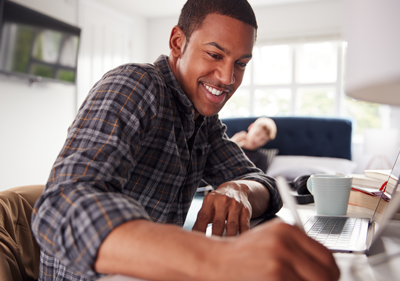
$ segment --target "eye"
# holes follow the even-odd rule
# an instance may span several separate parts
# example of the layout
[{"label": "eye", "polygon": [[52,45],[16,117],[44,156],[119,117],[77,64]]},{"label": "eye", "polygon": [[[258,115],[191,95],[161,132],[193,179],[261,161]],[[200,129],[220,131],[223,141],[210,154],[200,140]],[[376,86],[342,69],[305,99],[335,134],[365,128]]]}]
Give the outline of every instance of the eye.
[{"label": "eye", "polygon": [[244,68],[248,65],[247,64],[239,61],[235,62],[237,63],[237,65],[243,68]]},{"label": "eye", "polygon": [[221,59],[221,57],[220,56],[213,53],[208,53],[208,55],[215,59]]}]

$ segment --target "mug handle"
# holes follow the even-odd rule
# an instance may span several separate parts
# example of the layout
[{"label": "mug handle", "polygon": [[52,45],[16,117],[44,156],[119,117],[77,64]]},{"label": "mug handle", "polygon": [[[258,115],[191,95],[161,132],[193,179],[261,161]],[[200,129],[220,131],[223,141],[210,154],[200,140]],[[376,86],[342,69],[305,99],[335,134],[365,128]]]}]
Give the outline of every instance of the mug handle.
[{"label": "mug handle", "polygon": [[313,194],[313,190],[311,178],[310,176],[307,181],[307,188],[311,194]]}]

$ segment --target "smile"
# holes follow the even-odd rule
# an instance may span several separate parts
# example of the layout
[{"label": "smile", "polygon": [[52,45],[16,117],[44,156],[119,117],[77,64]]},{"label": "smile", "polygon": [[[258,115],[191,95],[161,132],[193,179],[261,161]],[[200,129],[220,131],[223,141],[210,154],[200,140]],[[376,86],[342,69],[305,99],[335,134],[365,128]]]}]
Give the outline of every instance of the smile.
[{"label": "smile", "polygon": [[216,96],[220,96],[223,93],[228,91],[224,91],[218,90],[210,86],[203,84],[208,91],[212,94]]}]

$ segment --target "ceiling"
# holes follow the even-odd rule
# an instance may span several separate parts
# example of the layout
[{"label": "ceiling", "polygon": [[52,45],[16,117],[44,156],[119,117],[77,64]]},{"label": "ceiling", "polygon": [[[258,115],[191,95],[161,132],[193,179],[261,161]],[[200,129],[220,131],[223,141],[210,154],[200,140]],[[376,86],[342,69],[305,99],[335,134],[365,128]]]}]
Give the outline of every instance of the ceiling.
[{"label": "ceiling", "polygon": [[[118,11],[122,12],[126,14],[138,14],[148,18],[163,17],[178,15],[180,11],[186,0],[149,0],[145,1],[141,0],[96,0],[97,2],[102,3]],[[274,5],[281,5],[283,4],[294,3],[316,1],[323,1],[321,0],[248,0],[253,8]]]}]

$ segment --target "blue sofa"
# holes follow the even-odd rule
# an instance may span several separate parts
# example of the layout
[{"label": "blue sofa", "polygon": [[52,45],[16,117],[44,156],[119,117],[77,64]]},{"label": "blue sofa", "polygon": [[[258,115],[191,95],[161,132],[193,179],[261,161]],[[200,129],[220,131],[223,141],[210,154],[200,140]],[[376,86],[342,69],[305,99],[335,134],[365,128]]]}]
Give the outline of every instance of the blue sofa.
[{"label": "blue sofa", "polygon": [[[263,148],[277,148],[279,151],[278,155],[295,155],[314,156],[340,158],[351,160],[351,149],[352,127],[351,121],[347,119],[335,118],[299,117],[268,117],[274,120],[277,126],[277,135],[275,139],[267,143]],[[227,126],[226,132],[229,137],[240,131],[247,131],[248,126],[259,117],[241,117],[239,118],[225,118],[220,120]]]}]

